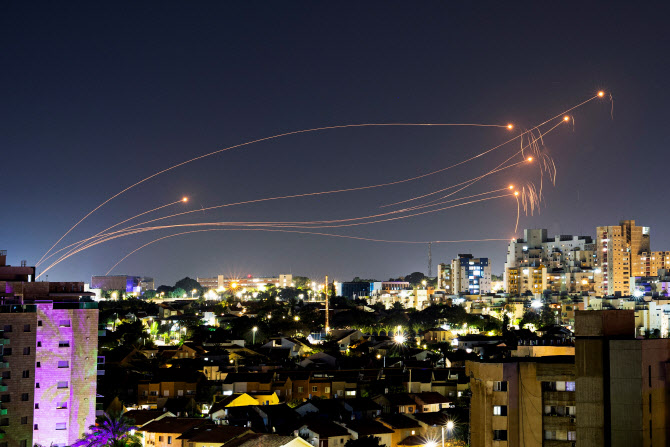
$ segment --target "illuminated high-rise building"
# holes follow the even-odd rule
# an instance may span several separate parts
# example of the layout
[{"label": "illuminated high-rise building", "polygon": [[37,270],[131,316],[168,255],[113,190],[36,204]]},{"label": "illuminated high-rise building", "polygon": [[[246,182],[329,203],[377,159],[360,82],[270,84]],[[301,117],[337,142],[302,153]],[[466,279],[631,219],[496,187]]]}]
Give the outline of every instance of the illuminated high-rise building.
[{"label": "illuminated high-rise building", "polygon": [[0,388],[0,428],[4,433],[4,439],[0,439],[0,447],[28,447],[38,444],[46,446],[70,446],[95,422],[96,402],[98,323],[98,311],[96,302],[80,302],[80,298],[92,295],[84,290],[84,283],[61,283],[13,281],[0,281],[1,300],[0,311],[0,345],[3,349],[0,370],[2,381]]},{"label": "illuminated high-rise building", "polygon": [[[535,294],[538,288],[533,287],[539,283],[544,288],[541,293],[546,289],[552,292],[597,292],[597,275],[595,244],[590,236],[559,235],[549,238],[546,229],[525,229],[523,238],[512,240],[508,246],[507,257],[504,273],[507,292],[514,295],[520,294],[528,290]],[[529,288],[522,288],[523,284],[515,285],[518,278],[513,277],[525,274],[529,275],[532,271],[536,278],[528,278]],[[537,278],[537,269],[544,269],[546,278]]]},{"label": "illuminated high-rise building", "polygon": [[608,295],[622,294],[626,295],[630,293],[631,277],[640,276],[648,276],[646,262],[642,262],[643,254],[650,253],[650,242],[649,227],[636,226],[634,220],[625,220],[614,226],[599,226],[596,230],[596,249],[598,264],[602,271],[602,293]]},{"label": "illuminated high-rise building", "polygon": [[491,292],[491,264],[488,258],[474,258],[472,254],[459,254],[457,259],[452,260],[451,265],[451,289],[453,294],[465,294],[476,295],[487,294]]}]

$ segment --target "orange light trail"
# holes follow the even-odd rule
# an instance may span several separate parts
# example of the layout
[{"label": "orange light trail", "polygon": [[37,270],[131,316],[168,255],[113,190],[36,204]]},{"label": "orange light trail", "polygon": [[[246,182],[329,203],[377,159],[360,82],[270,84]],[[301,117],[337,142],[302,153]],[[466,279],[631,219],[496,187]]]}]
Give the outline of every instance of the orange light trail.
[{"label": "orange light trail", "polygon": [[90,237],[74,243],[60,249],[52,253],[41,261],[36,264],[36,267],[45,261],[49,259],[58,253],[68,248],[72,247],[89,240],[97,237],[105,233],[109,230],[129,221],[144,215],[179,203],[186,203],[188,200],[187,196],[177,201],[163,205],[141,213],[117,223],[105,229]]},{"label": "orange light trail", "polygon": [[76,223],[64,234],[59,239],[42,257],[37,263],[41,262],[44,258],[56,245],[82,222],[92,214],[112,200],[139,185],[155,177],[192,162],[233,149],[283,137],[305,133],[346,128],[369,127],[398,127],[421,126],[426,127],[430,126],[439,127],[488,127],[507,128],[507,125],[484,124],[474,123],[368,123],[361,124],[353,124],[321,127],[288,132],[279,134],[250,141],[231,146],[192,158],[157,172],[127,187],[104,201],[88,213]]},{"label": "orange light trail", "polygon": [[334,228],[365,225],[398,220],[441,211],[475,203],[511,196],[513,194],[506,194],[474,200],[432,210],[424,211],[408,215],[388,218],[372,221],[333,225],[321,225],[304,227],[307,223],[297,224],[293,223],[275,222],[244,223],[242,222],[217,222],[201,223],[179,224],[150,227],[137,228],[124,232],[120,231],[105,238],[96,240],[65,255],[60,259],[51,264],[36,277],[42,276],[52,268],[59,263],[75,254],[104,242],[122,237],[145,232],[173,228],[208,226],[268,226],[274,228],[305,228],[309,229],[320,228]]}]

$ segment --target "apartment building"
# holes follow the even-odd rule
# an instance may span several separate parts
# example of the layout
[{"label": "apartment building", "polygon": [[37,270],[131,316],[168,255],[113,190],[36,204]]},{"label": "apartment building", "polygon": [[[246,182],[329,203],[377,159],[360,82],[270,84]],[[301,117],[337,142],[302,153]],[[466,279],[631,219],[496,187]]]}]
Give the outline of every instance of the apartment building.
[{"label": "apartment building", "polygon": [[497,446],[517,447],[548,446],[554,447],[567,446],[577,439],[575,397],[575,356],[548,356],[525,358],[515,357],[506,359],[486,361],[466,361],[466,375],[470,376],[471,400],[471,443],[472,447]]},{"label": "apartment building", "polygon": [[[507,292],[514,296],[522,295],[528,291],[534,294],[536,289],[542,288],[541,293],[545,290],[570,293],[585,292],[598,293],[598,277],[599,273],[597,265],[596,246],[590,236],[560,235],[549,238],[546,229],[525,229],[523,238],[512,240],[508,246],[504,275],[504,280]],[[524,274],[534,276],[525,279],[530,287],[523,288]]]},{"label": "apartment building", "polygon": [[650,252],[650,240],[649,227],[636,226],[634,220],[625,220],[614,226],[600,226],[596,228],[596,244],[597,262],[602,271],[602,293],[607,295],[628,294],[630,290],[631,277],[640,276],[648,276],[646,260],[642,262],[642,257],[647,257]]},{"label": "apartment building", "polygon": [[96,398],[98,324],[98,312],[96,303],[69,302],[65,303],[40,302],[33,304],[20,304],[0,306],[0,325],[3,329],[4,361],[0,364],[3,380],[0,395],[6,414],[0,420],[0,427],[6,434],[4,440],[7,447],[24,447],[36,444],[59,446],[71,445],[94,423]]},{"label": "apartment building", "polygon": [[491,264],[488,258],[474,258],[472,254],[459,254],[457,259],[451,260],[451,279],[452,277],[451,289],[453,294],[462,294],[479,295],[486,294],[491,292]]},{"label": "apartment building", "polygon": [[576,318],[576,373],[577,437],[580,447],[605,446],[648,446],[653,447],[667,446],[670,439],[668,431],[670,427],[670,403],[667,396],[667,391],[670,384],[667,366],[670,361],[670,339],[635,339],[635,314],[633,310],[604,310],[600,311],[578,311]]}]

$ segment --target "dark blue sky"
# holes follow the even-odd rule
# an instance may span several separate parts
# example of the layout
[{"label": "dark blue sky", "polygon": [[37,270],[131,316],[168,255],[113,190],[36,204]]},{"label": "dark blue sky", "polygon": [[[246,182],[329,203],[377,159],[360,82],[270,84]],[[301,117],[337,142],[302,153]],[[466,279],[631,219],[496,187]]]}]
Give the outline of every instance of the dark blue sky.
[{"label": "dark blue sky", "polygon": [[[575,112],[575,128],[557,130],[544,141],[558,168],[556,187],[546,188],[541,215],[522,216],[520,227],[547,227],[550,234],[593,234],[596,225],[611,225],[626,217],[652,227],[652,250],[670,249],[666,200],[669,43],[665,3],[645,3],[645,10],[626,2],[527,4],[508,2],[300,2],[237,2],[210,3],[128,2],[4,2],[0,7],[0,138],[2,175],[0,249],[7,249],[12,265],[25,258],[32,265],[68,228],[106,198],[150,174],[190,158],[223,147],[292,130],[353,123],[426,122],[516,123],[519,128],[533,126],[604,89],[614,97],[614,120],[607,101],[594,101]],[[510,137],[508,131],[495,128],[380,128],[337,130],[289,137],[233,150],[177,169],[136,187],[103,207],[63,241],[69,244],[136,214],[189,195],[188,209],[265,197],[367,185],[406,178],[458,162]],[[113,272],[154,276],[159,283],[171,283],[183,276],[291,273],[347,280],[354,276],[385,278],[427,270],[426,247],[368,242],[293,234],[222,231],[179,237],[156,243],[128,258]],[[377,214],[380,206],[468,179],[490,169],[516,150],[517,144],[442,174],[389,188],[271,202],[198,213],[178,222],[330,220]],[[320,231],[363,237],[422,241],[514,237],[515,200],[506,198],[398,221]],[[77,254],[49,272],[49,280],[90,280],[91,274],[101,274],[131,250],[170,231],[126,237]],[[466,251],[493,259],[493,272],[502,272],[506,242],[480,242],[433,246],[433,265]],[[537,177],[529,169],[515,167],[463,192],[473,194]]]}]

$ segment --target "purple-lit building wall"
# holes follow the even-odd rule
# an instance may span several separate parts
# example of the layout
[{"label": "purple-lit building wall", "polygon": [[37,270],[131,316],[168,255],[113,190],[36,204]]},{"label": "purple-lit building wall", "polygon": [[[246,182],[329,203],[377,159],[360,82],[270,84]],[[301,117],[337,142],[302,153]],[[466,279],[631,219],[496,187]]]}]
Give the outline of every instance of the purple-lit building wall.
[{"label": "purple-lit building wall", "polygon": [[37,340],[35,376],[34,423],[33,442],[38,444],[65,446],[73,444],[95,421],[97,366],[98,324],[98,311],[94,303],[78,303],[39,303],[37,307]]}]

